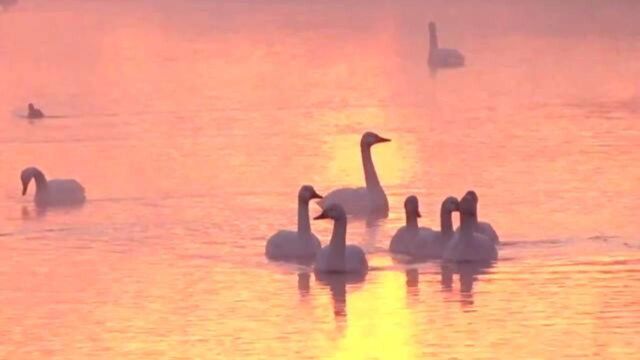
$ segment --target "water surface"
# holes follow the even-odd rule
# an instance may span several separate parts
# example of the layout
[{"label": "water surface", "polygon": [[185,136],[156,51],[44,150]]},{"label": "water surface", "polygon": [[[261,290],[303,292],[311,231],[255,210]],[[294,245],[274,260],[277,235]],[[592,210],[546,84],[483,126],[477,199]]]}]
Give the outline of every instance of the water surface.
[{"label": "water surface", "polygon": [[[637,330],[640,324],[640,242],[636,211],[640,205],[640,62],[639,7],[633,0],[605,4],[574,1],[469,2],[453,6],[440,2],[325,1],[305,6],[292,1],[229,2],[225,1],[24,1],[0,15],[0,346],[0,358],[136,358],[513,358],[630,358],[637,355]],[[296,194],[300,184],[312,183],[320,193],[363,182],[358,146],[359,135],[369,129],[394,140],[374,148],[374,159],[391,204],[390,218],[376,223],[350,222],[347,240],[365,247],[374,270],[355,284],[339,278],[321,282],[304,266],[269,263],[263,256],[265,239],[279,228],[295,228]],[[386,250],[390,237],[404,221],[402,202],[409,193],[419,195],[424,226],[436,226],[439,204],[447,195],[460,195],[472,187],[480,196],[480,217],[496,226],[504,242],[497,265],[485,271],[464,267],[450,279],[438,263],[404,264],[393,262]],[[19,171],[33,164],[51,178],[75,177],[85,185],[89,199],[83,208],[37,212],[30,196],[20,197]],[[432,73],[426,66],[426,21],[438,20],[442,45],[459,47],[468,57],[465,69]],[[31,101],[53,117],[30,123],[22,115]],[[324,221],[311,224],[324,243],[330,239],[331,223]]]}]

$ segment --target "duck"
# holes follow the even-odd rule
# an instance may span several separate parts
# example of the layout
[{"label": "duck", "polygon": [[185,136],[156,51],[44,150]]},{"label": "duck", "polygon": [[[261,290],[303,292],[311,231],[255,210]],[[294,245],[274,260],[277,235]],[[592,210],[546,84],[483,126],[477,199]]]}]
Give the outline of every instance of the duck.
[{"label": "duck", "polygon": [[[497,244],[501,243],[500,242],[499,235],[490,223],[486,222],[478,221],[475,226],[474,232],[481,234],[487,237]],[[479,199],[477,194],[474,190],[470,190],[465,193],[465,196],[469,197],[474,201],[476,209],[476,216],[477,214],[477,208]],[[459,231],[459,227],[456,231]]]},{"label": "duck", "polygon": [[29,103],[28,106],[28,113],[27,117],[30,119],[39,119],[44,118],[45,115],[44,114],[41,110],[37,108],[31,103]]},{"label": "duck", "polygon": [[22,192],[22,196],[26,195],[31,179],[35,179],[36,187],[36,191],[34,201],[37,207],[62,206],[70,206],[83,204],[86,200],[84,187],[76,180],[72,179],[57,179],[47,180],[43,172],[35,167],[27,167],[21,172]]},{"label": "duck", "polygon": [[426,258],[441,258],[446,245],[453,235],[452,214],[454,211],[458,211],[459,204],[458,199],[452,196],[447,197],[441,204],[440,219],[440,231],[418,226],[417,221],[421,216],[417,197],[411,195],[405,201],[405,209],[407,221],[406,225],[400,228],[392,238],[389,249],[391,253],[401,254],[413,257]]},{"label": "duck", "polygon": [[298,192],[298,208],[297,231],[289,230],[279,230],[268,239],[266,244],[265,251],[266,257],[272,260],[311,260],[315,259],[317,253],[321,248],[321,244],[319,238],[312,233],[310,224],[309,211],[309,202],[314,199],[323,199],[311,185],[302,185]]},{"label": "duck", "polygon": [[366,132],[361,136],[360,147],[365,180],[365,187],[351,188],[342,188],[334,190],[325,195],[324,199],[318,203],[323,209],[332,204],[340,204],[348,215],[372,219],[387,218],[389,211],[389,205],[387,197],[382,187],[372,160],[371,149],[374,145],[392,141],[373,132]]},{"label": "duck", "polygon": [[465,57],[459,50],[439,47],[436,25],[434,22],[429,22],[428,26],[429,30],[429,52],[428,63],[431,68],[448,68],[461,67],[465,65]]},{"label": "duck", "polygon": [[324,246],[317,255],[314,271],[319,273],[367,274],[368,270],[368,262],[365,253],[362,248],[355,245],[346,245],[347,219],[347,214],[343,207],[339,204],[334,203],[325,207],[319,215],[314,218],[314,220],[327,219],[332,219],[334,223],[331,239],[328,245]]},{"label": "duck", "polygon": [[460,221],[460,231],[455,233],[452,239],[446,246],[443,253],[443,260],[454,262],[492,262],[498,259],[498,250],[494,241],[485,236],[474,231],[477,223],[476,203],[472,195],[467,194],[459,201]]}]

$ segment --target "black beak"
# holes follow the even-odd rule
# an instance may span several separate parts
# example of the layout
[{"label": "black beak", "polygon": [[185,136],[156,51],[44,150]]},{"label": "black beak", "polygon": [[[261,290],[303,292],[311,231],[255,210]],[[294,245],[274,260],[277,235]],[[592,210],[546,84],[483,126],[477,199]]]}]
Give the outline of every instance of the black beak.
[{"label": "black beak", "polygon": [[314,216],[314,220],[327,219],[328,217],[323,210],[320,214],[315,217]]},{"label": "black beak", "polygon": [[380,143],[389,142],[392,140],[387,138],[381,137],[380,136],[377,142]]},{"label": "black beak", "polygon": [[420,211],[418,210],[416,210],[416,214],[417,218],[421,218],[422,217]]},{"label": "black beak", "polygon": [[315,192],[311,195],[311,199],[322,199],[323,197],[323,196],[314,191]]},{"label": "black beak", "polygon": [[25,196],[26,195],[28,186],[25,184],[23,184],[22,195],[23,196]]}]

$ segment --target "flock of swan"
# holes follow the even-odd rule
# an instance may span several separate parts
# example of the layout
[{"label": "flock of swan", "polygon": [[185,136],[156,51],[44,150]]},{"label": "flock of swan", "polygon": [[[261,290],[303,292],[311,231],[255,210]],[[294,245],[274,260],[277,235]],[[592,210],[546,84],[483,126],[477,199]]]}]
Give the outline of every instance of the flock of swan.
[{"label": "flock of swan", "polygon": [[[311,185],[305,185],[300,188],[298,195],[298,231],[279,230],[266,241],[265,254],[269,259],[279,261],[315,261],[314,271],[321,273],[367,273],[368,263],[365,252],[359,247],[346,242],[348,216],[374,218],[387,218],[389,210],[389,204],[374,167],[371,151],[373,145],[391,141],[372,132],[367,132],[362,135],[360,146],[366,187],[356,188],[343,188],[334,190],[323,197]],[[421,217],[418,198],[412,195],[407,197],[404,204],[407,223],[396,231],[389,244],[390,253],[418,259],[439,259],[455,262],[472,262],[487,263],[497,260],[499,239],[498,234],[488,222],[478,222],[478,195],[473,191],[468,191],[461,199],[451,196],[445,198],[441,205],[439,230],[419,226],[417,219]],[[329,243],[323,248],[319,239],[311,230],[309,211],[309,204],[314,199],[319,199],[318,204],[323,210],[314,220],[329,219],[333,221],[333,230]],[[460,226],[455,231],[453,225],[452,212],[460,212]]]},{"label": "flock of swan", "polygon": [[[268,259],[286,261],[315,261],[314,270],[321,273],[365,273],[369,270],[366,254],[359,246],[346,244],[348,216],[372,218],[387,218],[389,211],[389,202],[374,167],[371,150],[374,145],[391,141],[372,132],[367,132],[362,135],[360,146],[365,182],[365,186],[357,188],[342,188],[331,191],[323,197],[311,185],[305,185],[300,188],[298,196],[298,226],[296,231],[282,230],[271,236],[266,243],[265,253]],[[440,230],[435,230],[418,226],[418,220],[421,216],[417,196],[408,196],[405,201],[406,225],[397,230],[390,242],[389,249],[391,253],[424,259],[440,259],[454,261],[493,261],[497,259],[499,239],[497,234],[490,224],[477,221],[478,196],[475,192],[469,191],[459,200],[451,195],[442,202],[440,216]],[[35,167],[28,167],[21,172],[22,196],[26,195],[32,178],[36,186],[34,200],[37,207],[70,206],[83,204],[86,200],[84,187],[75,179],[57,179],[47,180],[43,172]],[[429,22],[430,45],[428,63],[432,68],[464,66],[464,57],[459,51],[439,47],[435,22]],[[322,211],[314,220],[329,219],[334,223],[332,235],[328,245],[322,247],[320,239],[312,233],[309,212],[309,202],[317,198]],[[43,112],[32,104],[28,104],[28,118],[43,118]],[[460,227],[454,231],[451,214],[457,210],[460,214]]]}]

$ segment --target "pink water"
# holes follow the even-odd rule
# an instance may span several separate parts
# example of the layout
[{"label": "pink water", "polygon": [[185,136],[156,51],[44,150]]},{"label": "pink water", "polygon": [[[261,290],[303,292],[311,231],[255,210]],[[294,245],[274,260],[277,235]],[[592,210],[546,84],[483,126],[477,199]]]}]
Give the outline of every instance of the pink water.
[{"label": "pink water", "polygon": [[[638,355],[637,331],[640,326],[640,230],[636,215],[640,202],[640,29],[640,5],[634,1],[591,3],[576,1],[469,2],[452,6],[444,2],[328,1],[305,5],[289,1],[24,1],[0,16],[0,358],[120,359],[195,358],[613,358],[628,359]],[[301,183],[312,183],[320,193],[363,182],[358,147],[359,135],[369,129],[394,140],[374,148],[374,160],[392,207],[389,219],[373,224],[351,221],[347,240],[365,247],[373,269],[362,283],[319,282],[306,267],[269,263],[263,256],[265,239],[278,229],[295,228],[296,192]],[[496,226],[504,242],[498,264],[484,273],[464,272],[448,286],[437,263],[405,265],[393,262],[386,250],[390,237],[404,221],[402,202],[409,193],[420,196],[423,226],[436,226],[440,200],[473,188],[480,195],[480,216]],[[87,189],[88,202],[80,209],[36,211],[31,194],[21,197],[19,172],[28,165],[38,165],[48,177],[77,178]],[[463,69],[431,73],[426,66],[426,21],[438,20],[442,44],[463,50],[469,64]],[[53,117],[30,123],[23,116],[29,101]],[[313,229],[326,244],[331,230],[329,222],[313,222]]]}]

